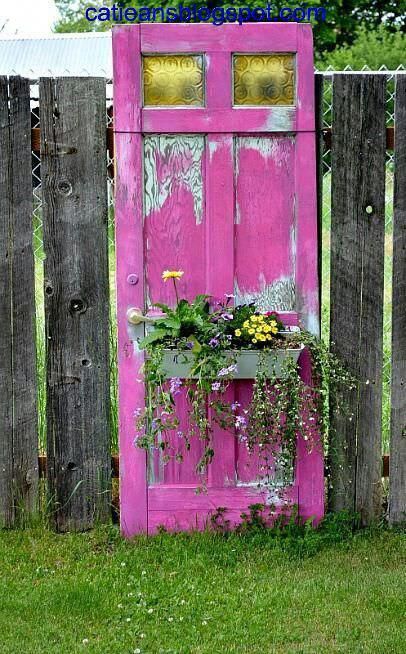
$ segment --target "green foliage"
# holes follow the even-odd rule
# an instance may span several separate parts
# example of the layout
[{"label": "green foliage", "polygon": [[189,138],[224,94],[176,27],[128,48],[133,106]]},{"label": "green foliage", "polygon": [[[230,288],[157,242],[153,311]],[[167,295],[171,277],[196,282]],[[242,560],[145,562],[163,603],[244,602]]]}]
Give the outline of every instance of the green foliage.
[{"label": "green foliage", "polygon": [[347,67],[353,70],[361,70],[364,66],[377,71],[382,65],[391,70],[395,70],[400,66],[406,67],[406,34],[399,29],[391,32],[385,25],[381,25],[373,31],[363,27],[357,31],[354,42],[350,45],[341,47],[317,60],[316,64],[319,69],[325,69],[329,67],[335,70],[343,70]]},{"label": "green foliage", "polygon": [[[333,50],[338,46],[351,45],[357,36],[357,30],[361,25],[370,31],[376,29],[384,22],[388,29],[395,29],[396,25],[400,24],[402,15],[401,4],[396,0],[314,0],[305,6],[317,9],[321,7],[326,7],[326,21],[311,19],[313,25],[316,51],[320,57]],[[84,17],[84,9],[92,4],[86,0],[54,0],[60,12],[61,18],[56,27],[56,31],[65,32],[100,31],[110,29],[112,25],[110,22],[99,22],[89,23]],[[195,4],[199,6],[206,5],[211,8],[218,7],[256,7],[262,5],[256,0],[237,0],[233,3],[227,2],[222,3],[212,0],[202,3],[195,0],[146,0],[137,3],[132,0],[122,0],[121,5],[125,7],[178,7],[181,3],[185,8]],[[271,3],[273,16],[279,11],[283,7],[294,8],[301,5],[295,0],[275,0]],[[114,5],[114,0],[106,0],[98,5],[110,6]]]},{"label": "green foliage", "polygon": [[141,348],[160,342],[163,344],[167,341],[172,344],[181,345],[180,341],[193,337],[195,348],[199,349],[198,344],[200,340],[206,339],[215,333],[216,327],[209,319],[209,304],[207,295],[197,295],[191,303],[184,299],[179,300],[174,310],[165,304],[158,303],[154,305],[161,309],[165,314],[165,316],[156,320],[154,325],[155,329],[142,340],[140,344]]},{"label": "green foliage", "polygon": [[[319,444],[319,432],[326,444],[329,420],[329,406],[342,386],[352,387],[355,383],[324,344],[310,334],[302,332],[286,334],[282,323],[274,312],[260,314],[253,304],[228,307],[232,296],[226,296],[227,300],[216,305],[216,309],[211,313],[208,295],[199,295],[191,302],[178,298],[177,279],[172,279],[177,301],[174,309],[164,304],[156,304],[165,314],[155,321],[154,328],[140,343],[140,347],[146,349],[145,378],[147,390],[145,408],[139,407],[136,411],[136,440],[138,446],[148,450],[161,450],[162,463],[168,463],[172,458],[181,463],[194,438],[203,442],[203,453],[195,470],[202,475],[202,487],[205,487],[205,473],[214,456],[213,437],[215,424],[235,435],[251,454],[255,452],[259,458],[259,485],[286,487],[292,480],[296,450],[297,438],[301,436],[309,452]],[[238,402],[229,403],[224,398],[237,369],[239,352],[248,348],[258,352],[258,363],[250,402],[244,407]],[[289,353],[302,350],[303,344],[307,345],[313,360],[313,385],[309,386],[302,380],[297,363]],[[167,381],[164,357],[168,349],[189,364],[190,372],[188,378],[173,377]],[[181,429],[175,396],[183,391],[187,400],[188,419]],[[288,354],[279,365],[273,351],[284,351]],[[282,484],[275,484],[275,475],[283,475]],[[343,409],[337,402],[338,411]]]}]

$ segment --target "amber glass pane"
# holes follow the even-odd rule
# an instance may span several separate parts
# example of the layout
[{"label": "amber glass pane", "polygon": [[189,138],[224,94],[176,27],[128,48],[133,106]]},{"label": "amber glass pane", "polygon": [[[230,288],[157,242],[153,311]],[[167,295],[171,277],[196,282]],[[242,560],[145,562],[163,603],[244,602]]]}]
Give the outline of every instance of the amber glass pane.
[{"label": "amber glass pane", "polygon": [[203,67],[203,55],[153,55],[143,57],[144,106],[202,106],[204,102]]},{"label": "amber glass pane", "polygon": [[293,105],[295,96],[294,87],[294,71],[295,59],[294,54],[255,54],[245,55],[239,54],[233,56],[234,88],[234,104],[255,106],[262,105]]}]

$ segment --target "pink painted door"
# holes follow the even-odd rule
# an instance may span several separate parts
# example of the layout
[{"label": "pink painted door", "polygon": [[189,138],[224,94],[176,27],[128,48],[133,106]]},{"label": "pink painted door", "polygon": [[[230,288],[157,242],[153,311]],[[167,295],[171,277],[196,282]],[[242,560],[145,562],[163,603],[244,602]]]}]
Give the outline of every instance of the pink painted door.
[{"label": "pink painted door", "polygon": [[[234,525],[253,503],[280,504],[280,509],[297,503],[301,516],[320,518],[323,513],[323,462],[321,452],[309,452],[299,440],[293,480],[287,481],[283,500],[278,493],[278,473],[269,488],[258,488],[258,458],[251,456],[232,434],[217,429],[214,434],[215,457],[208,472],[207,493],[195,494],[202,481],[194,469],[199,456],[199,444],[195,444],[183,463],[162,464],[156,453],[148,455],[134,445],[135,410],[144,404],[145,390],[142,375],[143,352],[138,349],[139,328],[128,324],[127,310],[137,306],[147,313],[155,302],[175,303],[171,286],[163,284],[161,274],[164,269],[181,269],[180,295],[191,300],[197,293],[207,293],[221,300],[226,293],[234,294],[236,303],[256,302],[259,309],[281,311],[287,324],[299,324],[318,333],[318,294],[312,34],[310,26],[291,24],[207,25],[153,25],[119,26],[113,32],[114,66],[114,107],[117,186],[116,199],[118,318],[119,340],[120,470],[121,526],[126,536],[141,532],[154,533],[160,525],[173,529],[203,528],[217,507],[227,507],[226,518]],[[243,405],[250,399],[251,382],[235,381],[228,395]],[[307,354],[301,356],[302,376],[311,378]],[[179,395],[178,413],[186,421],[185,398]]]}]

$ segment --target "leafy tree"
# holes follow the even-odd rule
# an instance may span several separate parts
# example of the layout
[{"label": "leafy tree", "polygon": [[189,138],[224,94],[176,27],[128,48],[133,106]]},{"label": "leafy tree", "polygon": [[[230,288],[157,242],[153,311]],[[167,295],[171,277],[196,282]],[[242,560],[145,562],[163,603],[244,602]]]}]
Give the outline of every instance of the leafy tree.
[{"label": "leafy tree", "polygon": [[390,70],[395,70],[401,66],[406,67],[406,34],[399,29],[394,32],[389,31],[383,24],[374,31],[369,31],[364,27],[358,30],[355,40],[352,45],[338,48],[315,62],[320,70],[329,67],[335,70],[344,70],[347,66],[353,70],[361,70],[365,67],[376,70],[383,66]]},{"label": "leafy tree", "polygon": [[[333,50],[338,46],[351,45],[357,37],[357,31],[362,25],[368,30],[374,30],[383,23],[389,31],[394,31],[402,20],[401,2],[397,0],[309,0],[301,6],[316,8],[324,7],[326,11],[326,21],[311,20],[314,29],[316,52],[320,57]],[[92,3],[88,0],[55,0],[61,17],[55,28],[57,32],[76,32],[106,30],[111,28],[112,22],[97,22],[89,23],[83,15],[87,6],[106,6],[110,7],[114,4],[114,0],[98,0]],[[180,4],[187,8],[192,5],[213,7],[265,7],[267,0],[237,0],[233,2],[209,0],[121,0],[120,4],[123,8],[132,6],[137,9],[141,7],[173,7],[178,8]],[[298,0],[270,0],[273,16],[283,7],[294,8],[302,5]]]}]

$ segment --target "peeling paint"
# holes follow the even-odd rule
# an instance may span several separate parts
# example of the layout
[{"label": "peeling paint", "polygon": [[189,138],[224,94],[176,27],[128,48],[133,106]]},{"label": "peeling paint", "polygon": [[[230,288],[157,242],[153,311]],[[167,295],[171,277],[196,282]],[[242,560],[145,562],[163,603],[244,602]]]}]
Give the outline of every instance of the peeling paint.
[{"label": "peeling paint", "polygon": [[210,161],[211,161],[213,156],[216,152],[218,148],[218,142],[213,140],[209,140],[208,146],[209,144],[209,149]]},{"label": "peeling paint", "polygon": [[289,132],[295,130],[296,108],[292,107],[275,107],[271,109],[263,126],[264,131]]},{"label": "peeling paint", "polygon": [[153,135],[144,137],[144,200],[145,216],[160,210],[167,199],[171,196],[175,184],[184,184],[193,195],[194,209],[197,224],[201,224],[203,217],[203,188],[202,159],[204,151],[204,136],[198,135]]},{"label": "peeling paint", "polygon": [[[252,149],[261,154],[266,159],[271,158],[278,166],[287,165],[291,158],[291,146],[294,141],[293,137],[255,136],[243,137],[237,138],[237,156],[240,150],[247,149]],[[236,172],[239,173],[238,162],[238,155],[237,157],[237,163]]]},{"label": "peeling paint", "polygon": [[240,207],[237,199],[235,202],[235,216],[234,223],[236,224],[240,224],[241,222],[241,216]]},{"label": "peeling paint", "polygon": [[258,290],[252,291],[240,289],[236,279],[234,285],[235,304],[248,304],[254,302],[256,307],[260,311],[294,311],[296,302],[296,292],[294,279],[285,277],[279,279],[270,284],[266,282],[263,274],[261,273],[258,279]]},{"label": "peeling paint", "polygon": [[306,329],[311,333],[317,336],[320,336],[320,329],[319,316],[313,312],[309,312],[304,318],[303,322]]},{"label": "peeling paint", "polygon": [[290,234],[290,253],[293,266],[294,269],[295,267],[296,255],[297,250],[296,233],[296,224],[295,221],[291,227]]}]

